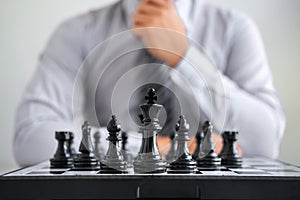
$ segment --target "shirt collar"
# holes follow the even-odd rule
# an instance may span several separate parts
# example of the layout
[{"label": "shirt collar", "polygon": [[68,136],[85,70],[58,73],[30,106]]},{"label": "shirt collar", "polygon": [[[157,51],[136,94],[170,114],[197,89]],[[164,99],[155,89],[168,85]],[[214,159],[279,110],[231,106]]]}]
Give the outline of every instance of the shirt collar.
[{"label": "shirt collar", "polygon": [[[181,18],[186,26],[188,26],[190,22],[190,17],[189,17],[193,9],[196,0],[175,0],[175,5]],[[122,7],[125,12],[127,25],[131,28],[132,24],[132,16],[136,10],[139,4],[140,0],[122,0],[121,3],[122,3]]]}]

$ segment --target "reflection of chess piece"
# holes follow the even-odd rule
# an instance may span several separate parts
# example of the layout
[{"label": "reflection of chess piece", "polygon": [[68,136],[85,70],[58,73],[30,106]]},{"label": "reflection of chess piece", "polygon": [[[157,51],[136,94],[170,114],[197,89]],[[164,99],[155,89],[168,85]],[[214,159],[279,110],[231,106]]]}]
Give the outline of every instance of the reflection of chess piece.
[{"label": "reflection of chess piece", "polygon": [[170,163],[167,173],[196,173],[197,169],[196,166],[196,162],[192,157],[189,151],[187,143],[190,139],[188,135],[189,128],[189,124],[187,124],[185,117],[181,115],[179,120],[177,124],[176,123],[176,128],[177,134],[174,140],[178,141],[177,142],[177,147],[175,155],[176,156],[176,160]]},{"label": "reflection of chess piece", "polygon": [[173,132],[170,136],[171,143],[170,148],[166,157],[167,162],[170,163],[176,160],[177,159],[175,153],[176,153],[177,145],[177,140],[175,140],[177,133],[175,132]]},{"label": "reflection of chess piece", "polygon": [[121,148],[124,158],[125,161],[127,161],[127,167],[132,167],[133,157],[133,156],[129,151],[128,153],[127,146],[128,140],[128,136],[127,132],[123,131],[122,130],[121,136],[122,140],[122,144]]},{"label": "reflection of chess piece", "polygon": [[207,121],[206,121],[203,126],[202,128],[204,135],[204,139],[202,144],[200,148],[200,155],[198,159],[197,160],[197,165],[200,167],[217,167],[221,165],[221,160],[215,152],[214,145],[212,139],[213,126],[212,126],[211,122]]},{"label": "reflection of chess piece", "polygon": [[148,96],[145,97],[147,103],[140,106],[143,116],[143,123],[140,128],[140,131],[143,137],[142,140],[142,144],[138,154],[133,163],[135,173],[162,173],[166,171],[166,162],[162,160],[158,150],[157,141],[157,134],[161,127],[158,122],[158,117],[163,105],[156,104],[157,97],[155,89],[152,88],[148,90]]},{"label": "reflection of chess piece", "polygon": [[103,158],[104,155],[103,152],[101,152],[100,144],[101,134],[99,131],[96,131],[94,134],[94,148],[93,152],[96,157],[99,161]]},{"label": "reflection of chess piece", "polygon": [[112,116],[112,118],[108,124],[107,129],[109,133],[109,135],[107,139],[109,142],[109,146],[106,154],[102,160],[101,161],[101,168],[100,173],[113,174],[120,174],[127,173],[127,163],[124,159],[124,157],[119,145],[119,141],[121,141],[120,135],[121,129],[121,127],[117,122],[116,116]]},{"label": "reflection of chess piece", "polygon": [[82,151],[89,150],[87,151],[92,151],[93,147],[92,149],[91,131],[91,127],[87,121],[86,120],[82,126],[82,138],[79,149],[80,153]]},{"label": "reflection of chess piece", "polygon": [[75,160],[73,170],[78,171],[96,171],[100,169],[99,163],[97,159],[95,157],[93,153],[93,150],[91,137],[90,132],[91,134],[91,127],[87,121],[82,125],[82,139],[80,144],[79,151],[80,152]]},{"label": "reflection of chess piece", "polygon": [[196,160],[200,157],[203,157],[203,155],[202,155],[200,150],[201,148],[202,142],[203,144],[204,135],[203,131],[198,131],[196,134],[195,139],[196,137],[196,147],[193,153],[193,155],[192,155],[195,160]]},{"label": "reflection of chess piece", "polygon": [[228,167],[228,166],[233,167],[240,167],[242,164],[242,160],[239,156],[236,148],[235,143],[237,140],[238,131],[226,131],[222,134],[223,140],[223,146],[222,150],[220,154],[221,160],[221,164]]},{"label": "reflection of chess piece", "polygon": [[75,150],[74,143],[74,134],[73,132],[69,132],[70,139],[68,140],[67,144],[68,150],[72,157],[75,158],[77,157],[77,151]]}]

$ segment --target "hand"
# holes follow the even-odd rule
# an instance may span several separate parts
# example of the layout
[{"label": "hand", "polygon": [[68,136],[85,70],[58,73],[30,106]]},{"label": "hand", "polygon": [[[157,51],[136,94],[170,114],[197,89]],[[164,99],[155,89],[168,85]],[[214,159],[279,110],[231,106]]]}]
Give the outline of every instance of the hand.
[{"label": "hand", "polygon": [[145,45],[148,49],[149,53],[156,58],[166,63],[171,67],[175,67],[180,61],[188,48],[188,42],[186,36],[186,30],[184,25],[176,10],[173,0],[142,0],[136,12],[132,17],[133,21],[133,30],[136,35]]}]

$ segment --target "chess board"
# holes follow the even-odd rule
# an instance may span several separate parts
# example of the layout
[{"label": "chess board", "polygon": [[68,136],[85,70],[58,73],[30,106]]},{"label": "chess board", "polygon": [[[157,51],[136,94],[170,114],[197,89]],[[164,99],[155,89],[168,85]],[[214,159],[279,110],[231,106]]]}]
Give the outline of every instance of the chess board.
[{"label": "chess board", "polygon": [[186,198],[209,199],[300,199],[300,167],[278,161],[261,158],[243,158],[243,165],[239,168],[221,167],[217,169],[201,168],[200,167],[197,174],[170,174],[166,173],[156,174],[135,174],[131,167],[128,174],[99,174],[98,171],[72,171],[72,169],[50,169],[49,161],[38,165],[22,169],[1,175],[0,179],[1,199],[103,199],[111,198],[116,199],[161,198]]}]

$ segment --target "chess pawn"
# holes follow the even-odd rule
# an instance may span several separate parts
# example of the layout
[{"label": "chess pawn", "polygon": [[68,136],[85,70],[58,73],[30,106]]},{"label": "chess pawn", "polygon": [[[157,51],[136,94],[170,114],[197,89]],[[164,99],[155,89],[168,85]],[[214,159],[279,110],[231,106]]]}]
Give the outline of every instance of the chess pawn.
[{"label": "chess pawn", "polygon": [[77,157],[74,161],[74,168],[71,170],[78,171],[98,171],[100,168],[99,162],[98,161],[93,153],[92,142],[90,132],[91,134],[91,128],[88,122],[86,120],[82,126],[82,139],[80,144],[79,151],[80,152],[77,156]]},{"label": "chess pawn", "polygon": [[55,135],[55,137],[58,142],[58,144],[56,152],[53,157],[53,158],[50,159],[50,168],[61,168],[59,169],[66,168],[72,168],[74,163],[74,161],[71,155],[67,145],[69,143],[70,137],[70,133],[68,132],[56,132]]},{"label": "chess pawn", "polygon": [[119,141],[123,140],[120,137],[121,127],[117,122],[116,116],[112,116],[112,118],[108,124],[107,129],[109,133],[109,135],[107,139],[109,142],[109,146],[106,154],[102,160],[101,161],[101,169],[99,173],[106,174],[121,174],[128,173],[127,170],[127,163],[124,159],[124,157],[119,145]]},{"label": "chess pawn", "polygon": [[178,133],[174,132],[170,135],[171,144],[170,149],[166,157],[167,162],[170,163],[176,160],[177,156],[176,158],[177,141],[178,140],[175,140],[177,134]]},{"label": "chess pawn", "polygon": [[217,154],[215,152],[214,145],[212,139],[213,126],[212,126],[211,122],[207,121],[206,121],[203,126],[202,129],[204,135],[204,139],[202,144],[200,148],[199,158],[197,159],[197,163],[198,167],[219,167],[221,164],[221,160]]},{"label": "chess pawn", "polygon": [[157,97],[155,89],[152,88],[148,90],[148,94],[145,98],[148,102],[140,106],[143,116],[143,122],[140,128],[139,132],[143,135],[141,147],[138,154],[133,163],[135,173],[163,173],[166,171],[166,167],[167,163],[163,161],[161,156],[159,153],[157,143],[157,133],[162,129],[158,122],[158,117],[163,105],[156,104]]},{"label": "chess pawn", "polygon": [[196,134],[195,139],[196,137],[196,147],[193,153],[192,157],[196,160],[200,157],[204,157],[203,156],[201,153],[200,148],[201,150],[201,145],[203,141],[204,137],[204,133],[202,131],[198,131]]},{"label": "chess pawn", "polygon": [[73,132],[69,132],[70,139],[67,141],[67,147],[69,152],[74,159],[77,157],[77,151],[75,150],[74,143],[74,134]]},{"label": "chess pawn", "polygon": [[221,159],[221,164],[228,167],[228,166],[233,167],[240,167],[242,164],[242,160],[239,156],[236,148],[235,143],[237,140],[238,132],[236,131],[226,131],[222,134],[223,140],[223,147],[220,155]]},{"label": "chess pawn", "polygon": [[94,138],[94,148],[93,152],[95,156],[99,161],[103,158],[104,154],[102,153],[100,149],[100,145],[101,133],[98,131],[96,131],[93,136]]},{"label": "chess pawn", "polygon": [[175,155],[176,156],[176,160],[170,163],[169,167],[167,171],[169,173],[177,174],[178,173],[184,174],[191,173],[196,173],[197,169],[196,164],[196,162],[192,157],[190,153],[188,148],[188,144],[187,144],[190,139],[188,135],[189,127],[189,123],[188,125],[185,118],[182,114],[176,126],[177,135],[176,135],[175,139],[177,142],[177,147]]},{"label": "chess pawn", "polygon": [[121,149],[124,157],[124,160],[127,161],[127,167],[132,167],[133,157],[133,155],[129,153],[126,146],[127,146],[128,139],[128,135],[127,132],[123,131],[122,131],[121,135],[122,141]]}]

